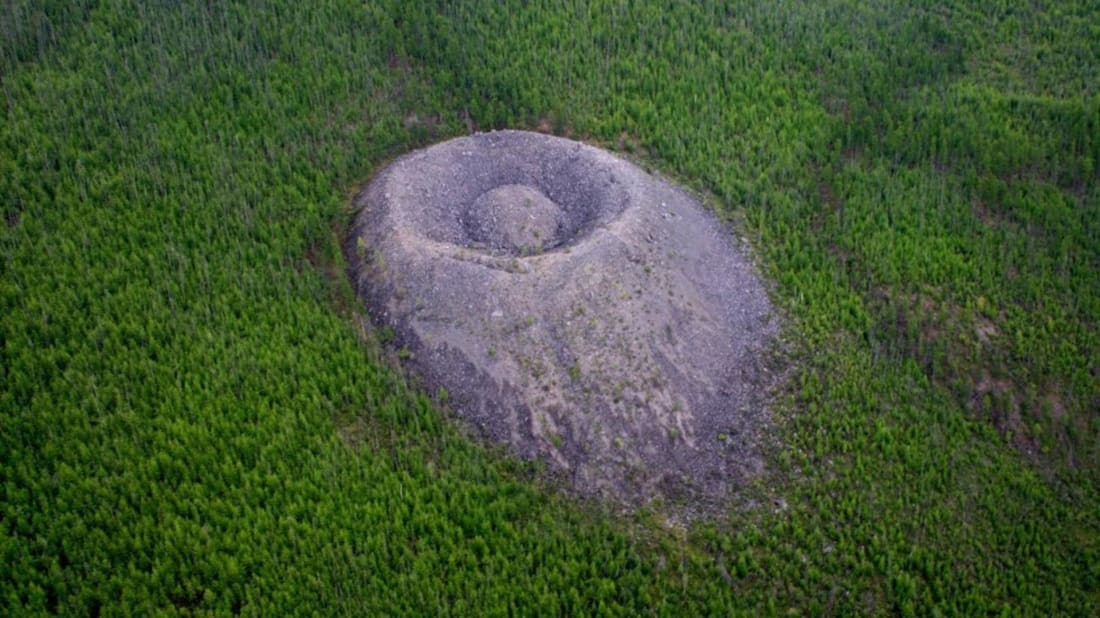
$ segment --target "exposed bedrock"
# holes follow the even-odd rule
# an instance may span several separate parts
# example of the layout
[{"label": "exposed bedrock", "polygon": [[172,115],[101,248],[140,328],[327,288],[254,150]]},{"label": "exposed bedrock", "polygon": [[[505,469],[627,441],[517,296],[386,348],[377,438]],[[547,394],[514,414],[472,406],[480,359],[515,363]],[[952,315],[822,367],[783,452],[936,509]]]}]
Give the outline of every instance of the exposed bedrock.
[{"label": "exposed bedrock", "polygon": [[638,503],[657,497],[716,500],[760,471],[760,440],[767,421],[761,353],[776,331],[770,304],[751,262],[735,237],[688,193],[605,151],[569,140],[520,131],[501,131],[454,139],[404,156],[381,170],[356,199],[357,214],[347,251],[356,289],[376,323],[391,326],[429,388],[445,387],[456,412],[492,439],[507,444],[522,457],[542,457],[570,479],[576,491]]}]

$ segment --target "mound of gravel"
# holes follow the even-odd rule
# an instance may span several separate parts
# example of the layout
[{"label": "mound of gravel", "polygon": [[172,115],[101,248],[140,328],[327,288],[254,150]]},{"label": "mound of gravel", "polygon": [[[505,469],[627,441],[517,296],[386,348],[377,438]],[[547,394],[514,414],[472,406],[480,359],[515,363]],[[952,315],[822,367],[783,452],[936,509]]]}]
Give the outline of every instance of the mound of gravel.
[{"label": "mound of gravel", "polygon": [[569,478],[576,491],[639,503],[655,497],[719,498],[761,470],[759,443],[767,418],[764,406],[765,377],[759,363],[762,349],[776,332],[770,303],[749,259],[732,234],[687,193],[602,150],[564,139],[518,131],[500,131],[455,139],[406,155],[382,170],[354,201],[358,212],[347,247],[353,282],[375,323],[390,326],[429,388],[445,387],[455,410],[492,440],[508,444],[520,457],[541,457]]}]

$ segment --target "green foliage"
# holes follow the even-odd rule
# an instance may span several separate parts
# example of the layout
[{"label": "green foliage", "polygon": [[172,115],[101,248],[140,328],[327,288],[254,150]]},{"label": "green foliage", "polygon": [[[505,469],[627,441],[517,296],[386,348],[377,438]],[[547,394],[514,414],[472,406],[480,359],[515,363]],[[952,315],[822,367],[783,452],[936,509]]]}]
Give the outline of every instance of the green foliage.
[{"label": "green foliage", "polygon": [[59,41],[66,39],[71,32],[84,24],[97,3],[96,0],[8,0],[0,9],[0,76],[10,72],[18,63],[42,59]]},{"label": "green foliage", "polygon": [[[0,209],[0,614],[192,613],[409,615],[530,614],[1096,614],[1100,603],[1100,368],[1100,65],[1100,8],[1090,2],[1022,3],[768,2],[351,2],[150,3],[104,0],[97,2],[10,2],[0,9]],[[777,406],[779,447],[766,475],[726,516],[682,530],[644,513],[626,519],[543,488],[536,465],[519,464],[462,436],[440,410],[385,361],[379,341],[393,334],[361,331],[339,254],[350,190],[390,157],[448,135],[503,126],[552,130],[617,147],[710,193],[714,206],[750,236],[789,320],[796,368]]]}]

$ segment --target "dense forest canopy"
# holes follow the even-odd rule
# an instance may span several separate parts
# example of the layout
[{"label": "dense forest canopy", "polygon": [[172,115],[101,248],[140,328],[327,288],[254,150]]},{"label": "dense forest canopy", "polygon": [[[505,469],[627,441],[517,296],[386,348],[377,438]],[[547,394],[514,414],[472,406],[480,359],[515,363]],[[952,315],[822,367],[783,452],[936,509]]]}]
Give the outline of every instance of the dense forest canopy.
[{"label": "dense forest canopy", "polygon": [[[180,2],[11,0],[0,8],[0,475],[0,613],[454,614],[1002,613],[1096,615],[1100,602],[1100,6],[1095,2],[700,1],[372,2]],[[389,158],[447,137],[505,127],[547,131],[618,149],[708,195],[708,205],[751,240],[787,323],[791,376],[774,404],[777,443],[765,479],[714,521],[669,522],[659,507],[633,514],[566,497],[532,464],[482,445],[449,418],[445,397],[425,393],[404,375],[382,332],[360,329],[340,250],[355,189]]]}]

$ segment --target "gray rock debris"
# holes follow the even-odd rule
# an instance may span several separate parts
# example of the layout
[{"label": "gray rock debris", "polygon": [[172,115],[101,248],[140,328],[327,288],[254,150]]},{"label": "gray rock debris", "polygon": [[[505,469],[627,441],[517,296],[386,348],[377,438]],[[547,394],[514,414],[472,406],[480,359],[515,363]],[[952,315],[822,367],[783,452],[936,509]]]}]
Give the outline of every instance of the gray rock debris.
[{"label": "gray rock debris", "polygon": [[679,500],[718,499],[762,470],[759,442],[767,419],[760,355],[777,330],[771,305],[749,259],[728,230],[687,193],[604,151],[566,139],[518,131],[501,131],[454,139],[404,156],[379,172],[354,202],[358,213],[346,248],[356,289],[376,323],[391,326],[429,388],[446,387],[456,411],[494,441],[506,443],[523,458],[542,457],[570,479],[575,490],[637,504],[659,496]]}]

